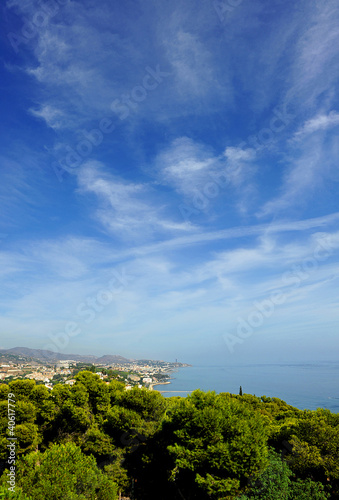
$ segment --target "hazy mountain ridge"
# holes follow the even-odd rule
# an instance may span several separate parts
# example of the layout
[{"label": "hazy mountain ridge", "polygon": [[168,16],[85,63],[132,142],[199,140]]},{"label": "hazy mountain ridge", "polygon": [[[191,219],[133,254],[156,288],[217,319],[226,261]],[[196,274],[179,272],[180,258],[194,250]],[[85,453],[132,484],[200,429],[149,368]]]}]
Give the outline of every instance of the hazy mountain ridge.
[{"label": "hazy mountain ridge", "polygon": [[134,360],[125,358],[119,355],[106,355],[99,357],[92,355],[66,354],[53,352],[48,350],[34,349],[23,347],[14,347],[16,348],[4,349],[0,349],[0,354],[7,355],[23,356],[23,357],[41,361],[47,363],[53,361],[72,360],[80,362],[100,363],[105,364],[117,363],[122,364],[130,362]]}]

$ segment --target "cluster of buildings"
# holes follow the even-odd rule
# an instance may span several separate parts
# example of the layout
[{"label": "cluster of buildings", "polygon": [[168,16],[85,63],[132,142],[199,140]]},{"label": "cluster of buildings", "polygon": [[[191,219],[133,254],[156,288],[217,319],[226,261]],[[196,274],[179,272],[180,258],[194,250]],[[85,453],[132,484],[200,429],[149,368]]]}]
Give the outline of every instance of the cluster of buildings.
[{"label": "cluster of buildings", "polygon": [[[55,383],[63,383],[72,386],[75,382],[73,375],[77,367],[77,362],[74,360],[55,361],[55,365],[46,365],[34,361],[28,362],[18,360],[17,364],[13,362],[5,363],[0,365],[0,382],[10,378],[23,378],[32,379],[44,384],[47,388],[52,389]],[[108,377],[107,370],[113,370],[116,372],[121,372],[117,379],[124,382],[127,390],[135,386],[153,388],[154,384],[168,382],[170,372],[173,371],[173,363],[153,361],[128,362],[130,363],[106,365],[95,365],[96,373],[104,382]]]},{"label": "cluster of buildings", "polygon": [[0,365],[0,380],[5,381],[11,377],[14,379],[19,378],[24,378],[36,380],[38,382],[42,382],[49,388],[53,387],[51,383],[56,374],[60,376],[60,380],[65,379],[72,374],[72,371],[69,364],[58,363],[53,367],[40,364],[36,362],[23,362],[3,364]]}]

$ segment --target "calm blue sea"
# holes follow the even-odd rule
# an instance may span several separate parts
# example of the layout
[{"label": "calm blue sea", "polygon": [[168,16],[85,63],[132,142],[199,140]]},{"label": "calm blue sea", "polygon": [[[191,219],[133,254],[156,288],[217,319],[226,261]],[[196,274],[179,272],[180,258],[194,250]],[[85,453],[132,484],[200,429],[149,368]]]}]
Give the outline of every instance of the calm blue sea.
[{"label": "calm blue sea", "polygon": [[241,384],[244,393],[254,394],[258,396],[266,395],[272,397],[277,397],[298,408],[314,410],[320,407],[329,409],[334,413],[339,413],[339,363],[333,362],[329,363],[297,364],[248,365],[236,366],[196,366],[183,368],[172,374],[173,379],[170,385],[156,386],[156,389],[163,391],[174,391],[172,392],[163,392],[163,396],[186,396],[188,392],[199,388],[204,391],[213,390],[217,392],[228,392],[238,394]]}]

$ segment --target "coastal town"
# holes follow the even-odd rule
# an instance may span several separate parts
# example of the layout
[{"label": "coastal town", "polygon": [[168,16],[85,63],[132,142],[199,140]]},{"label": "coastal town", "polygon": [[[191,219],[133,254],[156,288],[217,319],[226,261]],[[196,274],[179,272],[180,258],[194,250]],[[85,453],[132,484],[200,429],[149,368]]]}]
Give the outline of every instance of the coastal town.
[{"label": "coastal town", "polygon": [[17,379],[30,379],[35,380],[37,384],[42,384],[49,389],[53,389],[53,385],[60,384],[73,385],[76,381],[74,376],[81,371],[88,370],[97,374],[104,382],[109,383],[113,380],[119,381],[125,384],[125,389],[128,390],[136,386],[140,388],[143,387],[153,390],[155,386],[170,383],[171,376],[177,369],[188,365],[183,363],[149,360],[129,360],[119,357],[116,362],[92,362],[80,361],[76,359],[56,359],[45,361],[42,359],[29,357],[18,354],[6,354],[3,350],[0,354],[0,383],[7,383],[12,380]]}]

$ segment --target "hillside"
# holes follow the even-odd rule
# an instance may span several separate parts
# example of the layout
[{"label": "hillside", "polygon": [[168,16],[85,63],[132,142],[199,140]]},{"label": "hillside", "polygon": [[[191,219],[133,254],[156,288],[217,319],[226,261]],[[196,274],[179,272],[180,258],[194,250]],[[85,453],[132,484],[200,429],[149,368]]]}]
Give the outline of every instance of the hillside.
[{"label": "hillside", "polygon": [[25,347],[14,347],[16,348],[4,349],[0,349],[0,354],[6,356],[11,355],[25,358],[27,360],[34,360],[47,363],[52,362],[66,360],[72,360],[80,362],[93,363],[100,363],[104,364],[117,363],[122,364],[130,362],[131,360],[118,355],[107,355],[99,357],[91,355],[68,354],[60,353],[55,353],[49,350],[33,349]]}]

